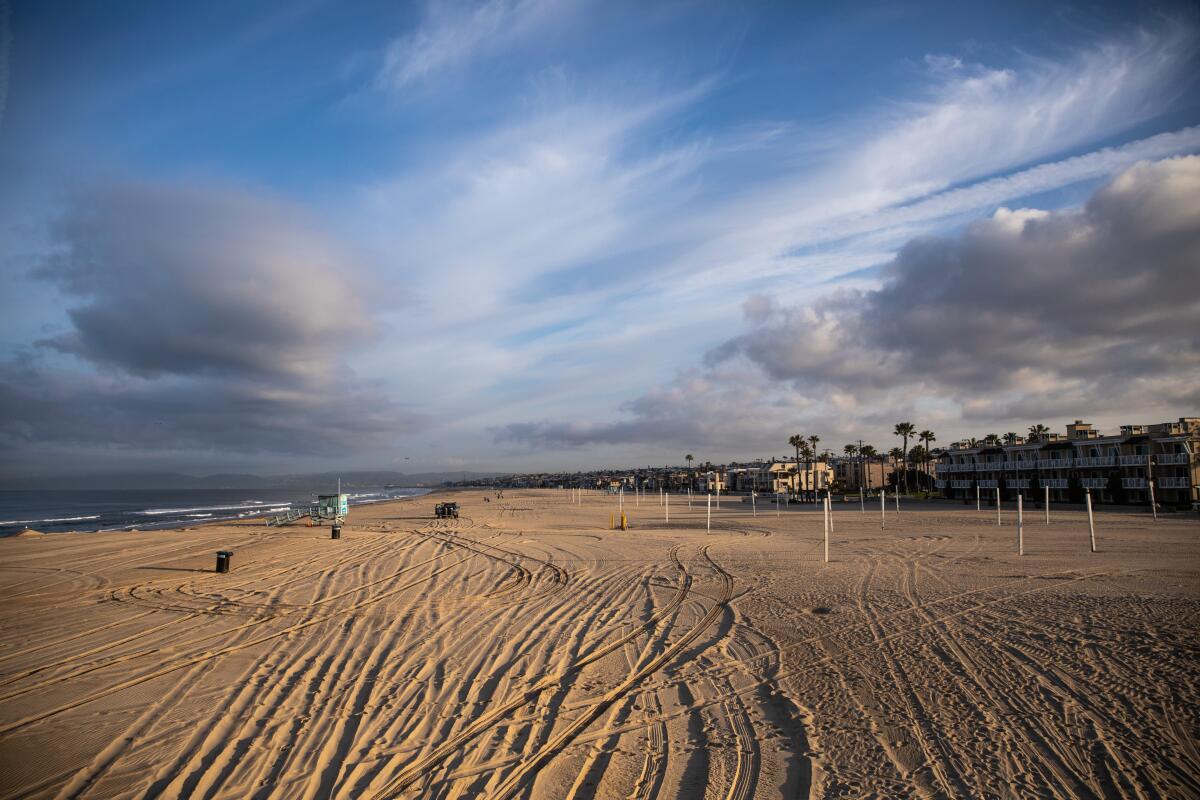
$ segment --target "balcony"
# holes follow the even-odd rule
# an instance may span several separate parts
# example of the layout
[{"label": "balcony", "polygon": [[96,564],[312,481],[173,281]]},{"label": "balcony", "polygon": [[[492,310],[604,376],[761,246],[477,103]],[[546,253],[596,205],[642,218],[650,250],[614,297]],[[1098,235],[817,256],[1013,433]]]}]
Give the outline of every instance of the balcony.
[{"label": "balcony", "polygon": [[1155,463],[1159,465],[1185,465],[1189,463],[1189,458],[1187,453],[1171,453],[1169,454],[1161,454],[1154,456]]},{"label": "balcony", "polygon": [[952,488],[968,488],[972,485],[972,481],[968,480],[952,480],[950,483]]},{"label": "balcony", "polygon": [[1115,466],[1115,457],[1111,456],[1105,457],[1088,457],[1075,459],[1075,465],[1079,467],[1110,467]]},{"label": "balcony", "polygon": [[1006,462],[1006,468],[1013,470],[1029,470],[1036,469],[1038,465],[1037,459],[1028,459],[1026,460],[1018,460]]},{"label": "balcony", "polygon": [[1072,465],[1072,458],[1057,458],[1055,459],[1038,459],[1038,469],[1059,469],[1070,468]]},{"label": "balcony", "polygon": [[947,481],[943,480],[936,480],[935,483],[936,488],[943,489],[941,488],[946,488]]},{"label": "balcony", "polygon": [[1119,457],[1119,462],[1120,466],[1145,466],[1147,463],[1148,455],[1123,455]]},{"label": "balcony", "polygon": [[1039,483],[1043,488],[1058,489],[1068,489],[1068,479],[1064,478],[1039,478]]},{"label": "balcony", "polygon": [[1030,479],[1007,479],[1006,484],[1007,488],[1014,489],[1030,489]]},{"label": "balcony", "polygon": [[1126,489],[1143,489],[1147,488],[1147,479],[1139,477],[1126,477],[1122,479],[1122,486]]},{"label": "balcony", "polygon": [[1168,477],[1164,478],[1159,478],[1155,479],[1155,486],[1164,489],[1186,489],[1190,488],[1190,483],[1188,477]]},{"label": "balcony", "polygon": [[1107,479],[1101,478],[1085,478],[1080,480],[1081,486],[1086,489],[1104,489],[1108,483]]},{"label": "balcony", "polygon": [[998,481],[994,479],[989,480],[982,480],[978,481],[978,484],[981,489],[994,489],[998,488]]}]

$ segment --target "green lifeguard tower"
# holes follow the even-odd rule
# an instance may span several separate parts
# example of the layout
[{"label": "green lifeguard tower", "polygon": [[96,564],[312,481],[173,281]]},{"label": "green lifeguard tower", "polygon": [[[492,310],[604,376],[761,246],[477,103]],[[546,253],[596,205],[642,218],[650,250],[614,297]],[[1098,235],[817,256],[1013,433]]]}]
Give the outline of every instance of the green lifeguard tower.
[{"label": "green lifeguard tower", "polygon": [[314,524],[319,525],[325,520],[330,520],[336,529],[340,527],[348,515],[348,495],[341,492],[341,482],[339,477],[337,488],[337,494],[327,495],[318,495],[317,502],[310,511],[310,515]]},{"label": "green lifeguard tower", "polygon": [[318,495],[317,502],[314,508],[315,512],[311,515],[315,523],[319,524],[326,519],[339,526],[348,515],[348,495],[340,492],[336,494],[324,495]]}]

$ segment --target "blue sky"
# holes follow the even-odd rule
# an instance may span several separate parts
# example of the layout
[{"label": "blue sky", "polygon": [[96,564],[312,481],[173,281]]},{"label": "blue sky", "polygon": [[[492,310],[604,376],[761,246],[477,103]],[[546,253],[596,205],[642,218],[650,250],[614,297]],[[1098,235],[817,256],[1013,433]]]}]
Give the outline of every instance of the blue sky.
[{"label": "blue sky", "polygon": [[[890,389],[812,366],[819,335],[851,324],[830,310],[864,305],[905,275],[904,246],[932,235],[967,248],[971,223],[1024,207],[1070,216],[1130,167],[1200,151],[1197,48],[1200,19],[1192,5],[887,3],[871,4],[618,3],[495,0],[483,3],[16,3],[5,7],[0,84],[0,345],[4,347],[2,448],[33,472],[126,468],[298,470],[339,466],[493,470],[567,467],[782,455],[791,432],[818,433],[828,442],[879,439],[902,417],[938,431],[940,440],[1086,415],[1104,424],[1193,413],[1197,376],[1192,365],[1135,379],[1174,382],[1169,393],[1093,396],[1110,373],[1040,375],[1016,363],[1006,383],[989,386],[923,368],[917,352],[837,344],[843,360],[869,372],[905,360]],[[769,357],[746,337],[780,336],[804,352]],[[1073,256],[1042,253],[1043,269],[1068,275]],[[1144,172],[1138,178],[1178,186],[1174,173]],[[1116,346],[1089,333],[1070,348]]]}]

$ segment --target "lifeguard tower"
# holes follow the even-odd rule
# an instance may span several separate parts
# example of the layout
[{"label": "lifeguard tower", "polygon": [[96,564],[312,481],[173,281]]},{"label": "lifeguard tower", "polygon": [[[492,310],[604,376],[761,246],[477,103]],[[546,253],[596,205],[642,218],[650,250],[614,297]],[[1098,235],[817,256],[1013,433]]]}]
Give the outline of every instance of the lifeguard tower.
[{"label": "lifeguard tower", "polygon": [[314,523],[319,525],[323,521],[327,520],[331,521],[336,525],[341,525],[348,515],[348,495],[340,492],[338,494],[324,495],[318,495],[317,503],[310,514]]},{"label": "lifeguard tower", "polygon": [[318,495],[316,502],[311,504],[307,507],[293,508],[282,514],[267,519],[267,526],[279,526],[288,525],[307,516],[311,521],[311,525],[320,525],[327,520],[336,528],[340,528],[348,516],[348,494],[340,492],[340,478],[338,484],[338,490],[337,494]]}]

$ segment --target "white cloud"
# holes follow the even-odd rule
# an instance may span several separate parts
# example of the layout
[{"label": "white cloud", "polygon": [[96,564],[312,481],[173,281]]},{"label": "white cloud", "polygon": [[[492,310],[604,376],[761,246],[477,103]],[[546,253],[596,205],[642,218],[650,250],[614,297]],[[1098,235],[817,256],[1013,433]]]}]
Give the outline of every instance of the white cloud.
[{"label": "white cloud", "polygon": [[1200,155],[1134,165],[1095,193],[1082,209],[1055,212],[1001,209],[955,238],[920,237],[900,250],[881,289],[844,293],[823,303],[786,307],[753,299],[747,304],[750,329],[713,350],[706,370],[693,370],[623,406],[626,418],[605,425],[564,425],[549,421],[513,424],[496,430],[497,440],[550,448],[599,442],[696,441],[723,447],[729,436],[751,444],[800,423],[836,433],[878,429],[880,416],[895,416],[918,406],[935,409],[953,397],[960,427],[970,421],[1032,421],[1056,415],[1167,415],[1192,411],[1200,400],[1200,170]]},{"label": "white cloud", "polygon": [[427,17],[417,30],[393,41],[386,51],[378,82],[389,89],[398,90],[440,71],[460,66],[483,54],[487,54],[508,46],[533,33],[549,20],[559,4],[557,0],[487,0],[478,4],[435,2],[429,6]]}]

